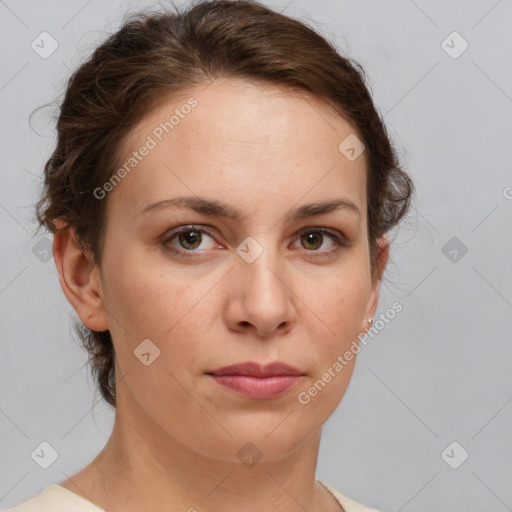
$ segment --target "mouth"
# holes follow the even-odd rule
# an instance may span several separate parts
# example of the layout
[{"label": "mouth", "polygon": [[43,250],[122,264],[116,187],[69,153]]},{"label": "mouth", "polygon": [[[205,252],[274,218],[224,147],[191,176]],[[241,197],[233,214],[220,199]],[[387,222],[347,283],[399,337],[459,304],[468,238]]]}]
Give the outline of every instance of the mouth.
[{"label": "mouth", "polygon": [[274,398],[281,395],[292,387],[296,385],[305,374],[296,368],[281,362],[276,362],[265,366],[252,362],[248,362],[227,366],[207,373],[216,383],[231,390],[240,395],[254,399],[267,399]]}]

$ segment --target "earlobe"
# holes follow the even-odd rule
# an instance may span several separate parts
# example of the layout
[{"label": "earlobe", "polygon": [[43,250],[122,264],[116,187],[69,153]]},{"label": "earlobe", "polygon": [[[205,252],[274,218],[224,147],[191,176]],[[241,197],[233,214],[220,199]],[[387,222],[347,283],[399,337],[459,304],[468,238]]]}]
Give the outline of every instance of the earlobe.
[{"label": "earlobe", "polygon": [[74,227],[67,227],[65,221],[58,218],[55,222],[56,229],[53,239],[53,254],[63,292],[85,326],[95,331],[103,331],[108,330],[108,321],[104,305],[98,268],[92,262],[92,258],[88,253],[84,253],[78,242]]}]

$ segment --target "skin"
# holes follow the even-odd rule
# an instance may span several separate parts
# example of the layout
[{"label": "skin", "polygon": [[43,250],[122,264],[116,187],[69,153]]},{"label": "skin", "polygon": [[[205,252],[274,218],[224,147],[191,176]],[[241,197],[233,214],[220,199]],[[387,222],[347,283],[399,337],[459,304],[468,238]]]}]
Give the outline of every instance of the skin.
[{"label": "skin", "polygon": [[[389,244],[385,238],[379,240],[379,271],[375,280],[371,279],[367,236],[365,154],[351,162],[340,153],[337,145],[356,129],[327,104],[314,97],[274,86],[219,79],[168,100],[139,123],[124,142],[125,158],[142,146],[157,125],[193,96],[199,103],[107,196],[107,232],[101,268],[92,264],[91,254],[80,251],[73,229],[64,229],[54,236],[54,256],[62,289],[85,326],[98,331],[110,330],[116,351],[117,407],[114,430],[104,449],[85,469],[59,484],[110,512],[150,510],[253,511],[340,511],[339,503],[314,479],[322,427],[343,398],[354,368],[356,356],[305,406],[298,401],[298,393],[307,391],[368,326],[378,304],[380,280],[388,258]],[[246,360],[264,363],[281,360],[304,371],[299,384],[275,399],[264,400],[248,399],[220,385],[204,372]],[[195,196],[221,200],[240,210],[243,218],[234,220],[201,214],[186,208],[163,208],[141,213],[151,203],[179,196]],[[340,197],[353,201],[360,213],[342,210],[291,222],[284,215],[298,205]],[[209,230],[196,245],[172,236],[172,229],[191,224]],[[247,263],[235,250],[248,235],[254,238],[264,251],[253,263]],[[322,227],[344,235],[351,246],[338,248],[329,234],[312,243],[302,230]],[[160,356],[146,367],[133,352],[147,338],[160,349]],[[250,441],[263,456],[253,467],[246,467],[236,455]],[[195,251],[197,258],[177,255],[165,249],[170,246],[184,253]]]}]

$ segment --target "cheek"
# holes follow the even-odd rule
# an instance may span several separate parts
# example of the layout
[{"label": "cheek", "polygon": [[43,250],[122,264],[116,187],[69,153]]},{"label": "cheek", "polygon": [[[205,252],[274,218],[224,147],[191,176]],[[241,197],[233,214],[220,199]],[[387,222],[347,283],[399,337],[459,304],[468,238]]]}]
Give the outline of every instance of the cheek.
[{"label": "cheek", "polygon": [[300,293],[306,306],[315,313],[322,327],[336,340],[344,339],[358,333],[365,314],[370,291],[370,281],[363,268],[351,267],[347,267],[324,278],[318,279],[314,283],[304,281],[303,286],[314,291],[309,293],[305,290]]},{"label": "cheek", "polygon": [[[299,397],[299,403],[325,420],[337,406],[343,397],[351,379],[359,349],[359,336],[363,331],[365,314],[369,291],[369,283],[363,265],[348,266],[344,269],[340,269],[333,278],[324,280],[323,285],[304,302],[318,315],[314,330],[310,330],[310,339],[314,346],[310,348],[316,353],[317,361],[313,378],[301,390],[304,394]],[[304,309],[303,314],[310,314]]]},{"label": "cheek", "polygon": [[160,258],[151,258],[147,256],[138,258],[133,255],[108,267],[104,289],[109,320],[109,328],[115,341],[117,354],[123,366],[133,364],[133,352],[143,340],[150,339],[160,350],[159,361],[166,368],[172,370],[193,367],[194,355],[199,349],[200,339],[208,339],[208,333],[213,329],[212,324],[218,316],[214,314],[212,300],[216,295],[207,293],[215,290],[215,283],[219,280],[219,276],[213,272],[201,275],[182,267],[178,269],[163,265]]},{"label": "cheek", "polygon": [[154,264],[155,258],[145,257],[142,253],[138,256],[132,251],[127,250],[124,254],[130,254],[115,262],[110,257],[105,274],[105,280],[106,284],[104,288],[107,310],[111,313],[114,320],[123,321],[129,329],[129,334],[137,338],[155,336],[165,327],[171,328],[176,315],[177,297],[180,297],[180,305],[184,299],[185,279],[182,273],[162,274],[162,268]]},{"label": "cheek", "polygon": [[[358,335],[363,331],[362,323],[368,298],[368,288],[362,275],[339,273],[340,283],[324,286],[322,292],[309,295],[309,303],[305,302],[316,314],[314,327],[309,330],[312,356],[316,354],[316,362],[314,374],[301,388],[297,397],[298,408],[306,415],[310,415],[309,420],[323,424],[336,408],[345,394],[355,367],[357,355],[360,351]],[[306,307],[302,314],[311,316]]]},{"label": "cheek", "polygon": [[[207,292],[214,284],[211,279],[193,279],[182,270],[162,273],[162,266],[152,266],[147,258],[146,264],[139,264],[135,258],[127,258],[110,271],[106,294],[108,298],[109,320],[117,358],[121,374],[126,376],[124,383],[140,404],[158,416],[162,401],[172,403],[174,410],[188,411],[202,418],[200,408],[196,408],[186,390],[190,389],[201,354],[201,340],[207,339],[211,326],[209,318],[217,318],[207,311],[209,305]],[[167,423],[175,428],[174,419],[161,412]],[[145,362],[142,354],[150,353]]]}]

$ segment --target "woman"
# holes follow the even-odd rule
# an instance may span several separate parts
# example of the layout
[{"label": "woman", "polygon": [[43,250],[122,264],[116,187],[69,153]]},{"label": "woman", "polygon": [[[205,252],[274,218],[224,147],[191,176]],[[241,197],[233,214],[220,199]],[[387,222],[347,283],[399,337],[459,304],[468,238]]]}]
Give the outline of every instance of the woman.
[{"label": "woman", "polygon": [[362,335],[370,328],[390,247],[385,234],[406,215],[414,186],[401,168],[363,80],[363,73],[311,29],[256,2],[222,0],[198,4],[181,13],[137,14],[105,41],[71,77],[59,115],[57,147],[45,167],[45,190],[37,206],[38,221],[54,234],[53,252],[62,289],[80,319],[78,326],[103,398],[117,410],[113,433],[101,453],[82,471],[14,508],[11,512],[51,511],[261,511],[374,511],[315,477],[322,426],[337,407],[348,387]]}]

